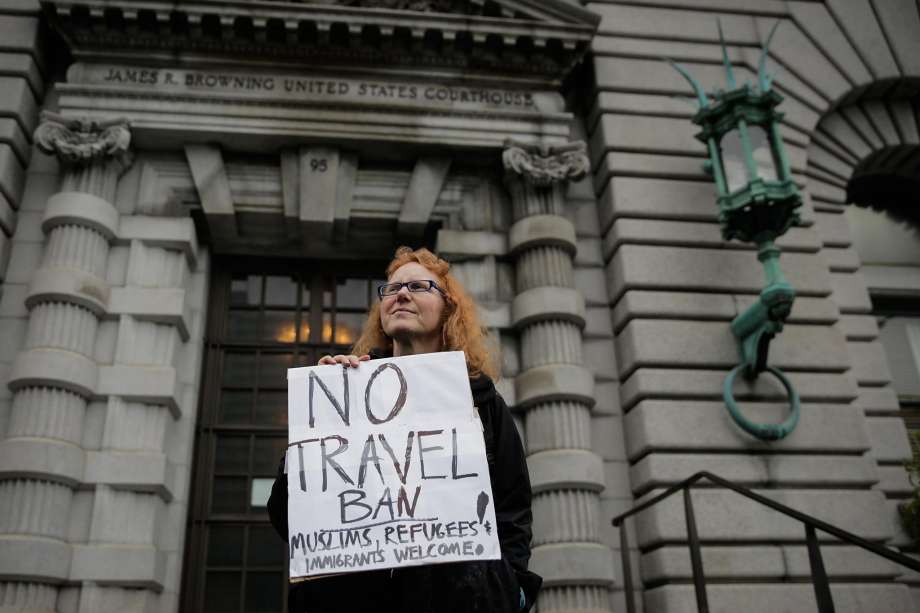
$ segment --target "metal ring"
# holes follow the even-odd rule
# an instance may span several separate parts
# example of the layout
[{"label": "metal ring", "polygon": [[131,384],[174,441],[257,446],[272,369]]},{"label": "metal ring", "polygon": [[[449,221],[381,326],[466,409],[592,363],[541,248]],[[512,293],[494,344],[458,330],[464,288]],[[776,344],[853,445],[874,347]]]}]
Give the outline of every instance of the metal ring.
[{"label": "metal ring", "polygon": [[744,430],[756,438],[767,441],[774,441],[781,440],[794,430],[798,422],[800,413],[800,402],[798,394],[786,376],[777,368],[768,366],[764,369],[776,377],[781,382],[787,393],[790,405],[790,413],[783,422],[776,424],[759,424],[752,422],[743,416],[733,396],[733,386],[736,375],[747,365],[739,364],[732,369],[725,379],[723,387],[723,397],[730,414],[735,422]]}]

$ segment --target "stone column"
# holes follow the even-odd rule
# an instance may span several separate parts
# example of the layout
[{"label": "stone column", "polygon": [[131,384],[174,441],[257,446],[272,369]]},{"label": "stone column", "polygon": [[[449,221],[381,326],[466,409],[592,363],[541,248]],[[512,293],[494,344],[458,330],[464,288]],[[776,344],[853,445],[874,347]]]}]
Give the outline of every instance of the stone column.
[{"label": "stone column", "polygon": [[40,149],[59,158],[64,168],[61,190],[49,198],[41,227],[47,236],[41,266],[35,273],[25,301],[29,316],[25,342],[12,367],[8,385],[14,397],[6,437],[0,444],[0,590],[6,610],[56,611],[59,584],[68,580],[72,555],[68,535],[78,510],[70,504],[84,477],[83,429],[87,405],[97,386],[98,366],[94,356],[97,329],[109,299],[106,270],[109,248],[117,230],[118,215],[112,203],[118,176],[128,163],[130,135],[126,121],[102,123],[66,119],[46,112],[34,138]]},{"label": "stone column", "polygon": [[534,493],[534,547],[532,567],[546,579],[539,603],[541,613],[552,611],[609,611],[608,587],[612,582],[612,550],[601,543],[599,493],[604,487],[603,462],[591,449],[591,410],[594,403],[594,376],[582,363],[582,333],[585,323],[584,296],[574,288],[573,262],[576,246],[574,225],[562,215],[566,182],[583,177],[590,168],[585,146],[581,141],[558,147],[539,147],[508,141],[503,156],[507,184],[512,197],[514,223],[509,232],[509,249],[516,262],[516,293],[512,306],[512,322],[521,337],[521,372],[516,379],[517,406],[524,409],[528,461]]}]

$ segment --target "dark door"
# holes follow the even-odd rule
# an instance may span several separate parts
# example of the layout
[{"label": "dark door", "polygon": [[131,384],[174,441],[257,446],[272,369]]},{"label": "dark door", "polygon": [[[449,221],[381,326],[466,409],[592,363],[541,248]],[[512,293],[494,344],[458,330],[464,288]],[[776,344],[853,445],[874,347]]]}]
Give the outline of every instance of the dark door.
[{"label": "dark door", "polygon": [[195,464],[190,495],[189,524],[183,579],[182,610],[190,612],[274,613],[286,610],[287,575],[286,546],[269,524],[265,504],[287,441],[286,368],[315,364],[322,354],[347,352],[359,335],[385,263],[375,262],[364,267],[326,262],[279,262],[274,260],[214,258],[210,291],[205,359],[196,436]]}]

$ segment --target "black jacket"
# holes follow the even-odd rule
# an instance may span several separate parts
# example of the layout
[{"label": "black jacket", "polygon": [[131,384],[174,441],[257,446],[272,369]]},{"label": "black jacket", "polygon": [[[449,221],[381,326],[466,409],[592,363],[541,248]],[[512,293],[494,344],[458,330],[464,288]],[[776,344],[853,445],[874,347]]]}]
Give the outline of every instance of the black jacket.
[{"label": "black jacket", "polygon": [[[485,613],[515,613],[519,612],[519,590],[523,589],[526,599],[525,612],[532,607],[542,582],[539,576],[527,570],[532,532],[531,489],[523,448],[509,410],[488,376],[482,375],[470,380],[473,399],[483,424],[485,444],[495,505],[498,533],[503,560],[480,562],[465,562],[362,572],[311,580],[292,585],[289,596],[289,612],[294,613],[330,613],[337,611],[350,613],[390,611],[405,613],[467,613],[479,611]],[[288,536],[287,513],[287,482],[282,462],[268,502],[268,511],[274,528],[286,543]]]}]

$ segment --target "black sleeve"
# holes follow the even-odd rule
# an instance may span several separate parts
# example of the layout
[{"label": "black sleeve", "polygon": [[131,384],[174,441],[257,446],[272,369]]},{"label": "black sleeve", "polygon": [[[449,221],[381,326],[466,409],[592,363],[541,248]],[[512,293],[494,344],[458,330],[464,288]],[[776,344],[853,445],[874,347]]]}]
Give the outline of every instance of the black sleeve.
[{"label": "black sleeve", "polygon": [[509,410],[501,396],[496,392],[494,401],[490,407],[495,471],[492,477],[492,483],[499,537],[503,554],[517,571],[526,571],[530,557],[530,545],[532,534],[531,487],[523,446]]},{"label": "black sleeve", "polygon": [[288,503],[287,476],[284,472],[285,457],[282,456],[279,466],[276,478],[272,486],[271,493],[267,504],[267,508],[271,524],[284,542],[287,543],[288,537]]}]

